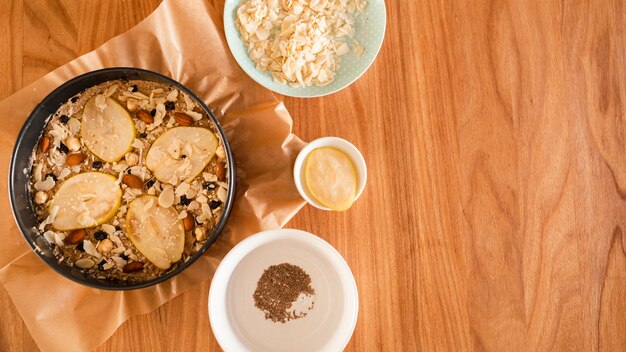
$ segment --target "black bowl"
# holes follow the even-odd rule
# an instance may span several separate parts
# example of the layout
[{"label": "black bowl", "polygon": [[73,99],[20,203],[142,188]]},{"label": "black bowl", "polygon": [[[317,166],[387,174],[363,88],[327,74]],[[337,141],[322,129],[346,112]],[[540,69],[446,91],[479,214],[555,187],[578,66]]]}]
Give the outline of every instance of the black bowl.
[{"label": "black bowl", "polygon": [[[74,78],[54,90],[33,110],[20,131],[12,155],[9,173],[9,196],[14,217],[25,239],[39,257],[49,266],[57,272],[74,281],[91,287],[110,290],[126,290],[144,288],[165,281],[178,274],[194,263],[217,239],[224,227],[232,208],[235,191],[235,173],[234,160],[224,132],[211,110],[193,93],[179,82],[157,73],[141,69],[120,67],[93,71]],[[50,115],[57,111],[60,106],[77,94],[95,85],[112,80],[141,80],[152,81],[171,85],[186,93],[206,111],[217,127],[227,155],[229,187],[226,202],[220,220],[199,251],[192,256],[188,261],[181,264],[175,269],[160,277],[147,281],[134,283],[128,282],[102,280],[90,277],[75,268],[59,262],[52,252],[50,245],[37,229],[38,222],[34,212],[28,185],[31,177],[31,156],[48,122]]]}]

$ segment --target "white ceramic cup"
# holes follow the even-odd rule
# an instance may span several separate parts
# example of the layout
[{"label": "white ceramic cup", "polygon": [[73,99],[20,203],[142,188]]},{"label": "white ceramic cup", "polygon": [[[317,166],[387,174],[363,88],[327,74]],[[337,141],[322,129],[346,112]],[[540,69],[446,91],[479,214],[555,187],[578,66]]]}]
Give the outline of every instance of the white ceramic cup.
[{"label": "white ceramic cup", "polygon": [[309,204],[319,209],[326,210],[333,210],[321,204],[313,197],[307,191],[303,181],[303,166],[307,156],[315,149],[323,147],[332,147],[340,150],[347,154],[352,160],[357,172],[358,181],[355,199],[355,202],[362,193],[365,187],[367,179],[367,170],[365,160],[360,151],[351,143],[346,140],[336,137],[322,137],[311,142],[301,150],[296,159],[293,171],[294,182],[299,193]]}]

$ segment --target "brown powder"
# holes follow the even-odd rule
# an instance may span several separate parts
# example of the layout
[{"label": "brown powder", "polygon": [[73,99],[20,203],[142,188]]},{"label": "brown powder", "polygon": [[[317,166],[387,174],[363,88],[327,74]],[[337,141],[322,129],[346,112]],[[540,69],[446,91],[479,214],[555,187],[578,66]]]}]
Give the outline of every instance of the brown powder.
[{"label": "brown powder", "polygon": [[[256,289],[253,295],[255,306],[265,313],[265,318],[274,322],[279,322],[283,323],[306,316],[307,312],[298,312],[292,308],[292,304],[296,301],[300,294],[304,294],[310,297],[315,294],[314,290],[311,285],[311,279],[307,273],[300,267],[288,263],[276,264],[265,269],[260,279],[258,280]],[[308,309],[312,310],[312,304]]]}]

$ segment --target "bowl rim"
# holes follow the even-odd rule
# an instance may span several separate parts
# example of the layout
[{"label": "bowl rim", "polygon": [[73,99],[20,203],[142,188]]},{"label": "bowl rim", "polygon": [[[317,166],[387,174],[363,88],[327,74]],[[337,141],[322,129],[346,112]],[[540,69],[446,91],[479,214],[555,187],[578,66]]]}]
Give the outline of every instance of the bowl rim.
[{"label": "bowl rim", "polygon": [[[194,93],[181,83],[165,75],[145,69],[130,67],[110,67],[87,72],[79,75],[65,82],[53,90],[39,103],[33,109],[19,131],[11,156],[8,177],[9,200],[13,217],[21,233],[35,254],[49,267],[63,276],[75,282],[92,288],[117,291],[122,291],[146,288],[166,281],[180,273],[193,264],[216,241],[223,230],[232,210],[235,196],[236,182],[235,161],[227,137],[221,125],[209,107]],[[154,80],[174,86],[188,95],[207,113],[219,132],[227,157],[229,187],[227,193],[227,199],[220,219],[202,247],[186,261],[173,270],[161,276],[147,281],[132,283],[94,279],[90,280],[74,276],[58,267],[65,265],[43,255],[38,247],[32,240],[28,234],[29,230],[22,221],[22,215],[18,213],[15,205],[17,194],[14,180],[17,173],[24,170],[16,170],[16,157],[30,124],[38,116],[40,108],[50,115],[57,111],[58,107],[51,109],[47,104],[56,99],[54,97],[78,82],[106,74],[119,74],[120,78],[113,78],[105,80],[92,86],[112,80],[121,79]],[[123,78],[126,75],[139,75],[140,77]],[[30,206],[32,210],[32,198],[29,197]],[[48,120],[43,127],[48,126]],[[81,93],[84,89],[75,93]]]},{"label": "bowl rim", "polygon": [[[349,317],[350,325],[341,339],[341,343],[335,346],[337,351],[343,351],[348,344],[354,332],[358,318],[359,306],[358,288],[353,274],[348,264],[335,247],[320,237],[311,233],[302,230],[290,228],[267,230],[256,233],[246,238],[233,247],[222,260],[216,270],[210,285],[207,308],[211,327],[218,344],[225,350],[233,350],[248,351],[247,347],[237,338],[235,332],[231,330],[231,325],[225,302],[220,299],[226,295],[232,274],[242,260],[256,249],[286,239],[296,238],[313,246],[323,247],[330,257],[340,269],[343,275],[343,283],[347,284],[350,290],[344,293],[344,300],[348,295],[354,301],[353,310]],[[219,326],[220,331],[215,330]],[[223,283],[223,286],[216,286]]]},{"label": "bowl rim", "polygon": [[[233,46],[237,44],[231,38],[233,37],[228,33],[232,31],[228,26],[231,22],[234,28],[234,23],[230,15],[227,11],[232,2],[234,6],[245,0],[226,0],[224,5],[223,20],[225,36],[228,48],[238,65],[246,74],[246,75],[265,88],[281,95],[298,98],[318,98],[336,93],[350,86],[363,76],[370,68],[376,60],[384,42],[387,26],[387,12],[385,0],[381,0],[383,13],[382,20],[382,36],[380,41],[374,50],[374,54],[370,62],[357,74],[345,84],[321,93],[312,95],[304,93],[308,87],[302,87],[301,94],[293,90],[286,84],[286,88],[281,90],[275,89],[263,83],[255,74],[258,72],[263,73],[255,67],[251,69],[247,68],[244,64],[244,59],[233,50]],[[236,30],[237,43],[242,42],[241,36]]]}]

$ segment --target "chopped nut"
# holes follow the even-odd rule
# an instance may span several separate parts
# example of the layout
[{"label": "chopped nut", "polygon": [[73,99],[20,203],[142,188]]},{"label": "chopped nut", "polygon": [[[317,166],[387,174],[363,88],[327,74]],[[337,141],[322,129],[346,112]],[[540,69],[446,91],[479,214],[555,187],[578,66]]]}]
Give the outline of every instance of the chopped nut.
[{"label": "chopped nut", "polygon": [[75,153],[67,156],[66,160],[66,164],[70,166],[74,166],[80,164],[85,158],[84,154],[80,153]]},{"label": "chopped nut", "polygon": [[138,271],[142,269],[143,269],[143,264],[142,262],[134,261],[129,263],[124,266],[123,271],[125,273],[129,273]]},{"label": "chopped nut", "polygon": [[84,229],[79,229],[73,231],[69,233],[69,235],[65,238],[64,243],[69,245],[73,245],[78,244],[78,243],[83,241],[85,237],[86,233]]},{"label": "chopped nut", "polygon": [[154,119],[152,115],[146,110],[142,110],[144,109],[137,111],[136,117],[148,124],[150,124],[154,122]]},{"label": "chopped nut", "polygon": [[112,250],[114,246],[112,241],[108,238],[101,241],[97,248],[98,251],[103,254],[107,254]]},{"label": "chopped nut", "polygon": [[50,144],[50,138],[47,136],[43,136],[40,142],[40,150],[42,153],[46,153],[48,151]]},{"label": "chopped nut", "polygon": [[170,186],[168,187],[163,189],[161,193],[158,198],[158,205],[164,208],[168,208],[172,206],[174,202],[175,197],[173,188]]},{"label": "chopped nut", "polygon": [[189,116],[183,113],[179,112],[175,112],[174,115],[175,121],[181,125],[182,126],[191,126],[193,123],[193,119]]},{"label": "chopped nut", "polygon": [[219,145],[216,150],[215,152],[216,156],[220,159],[226,159],[226,155],[224,147],[221,145]]},{"label": "chopped nut", "polygon": [[143,181],[137,176],[131,174],[127,174],[123,176],[122,181],[123,183],[132,188],[138,189],[142,189],[143,187]]},{"label": "chopped nut", "polygon": [[125,160],[128,165],[128,166],[132,166],[137,165],[137,164],[139,160],[139,156],[135,153],[130,152],[125,155]]},{"label": "chopped nut", "polygon": [[80,259],[75,262],[75,266],[76,266],[83,269],[88,269],[94,266],[95,264],[96,263],[92,260],[87,258],[84,258]]},{"label": "chopped nut", "polygon": [[215,173],[219,181],[225,181],[226,177],[226,172],[225,165],[224,161],[219,161],[218,159],[218,161],[215,168]]},{"label": "chopped nut", "polygon": [[128,98],[126,102],[127,102],[127,109],[130,111],[136,111],[139,105],[139,101],[136,99],[132,98]]},{"label": "chopped nut", "polygon": [[46,203],[48,199],[48,195],[46,192],[42,191],[38,191],[35,195],[35,203],[41,205],[45,204]]},{"label": "chopped nut", "polygon": [[70,151],[75,152],[79,151],[81,148],[81,144],[79,140],[77,138],[73,137],[70,137],[65,140],[65,144],[68,148]]},{"label": "chopped nut", "polygon": [[186,217],[183,219],[183,223],[185,231],[191,231],[193,228],[195,224],[195,221],[194,216],[190,213],[188,213]]},{"label": "chopped nut", "polygon": [[206,239],[207,237],[207,233],[206,228],[202,227],[197,227],[194,232],[196,240],[198,241],[202,241]]}]

